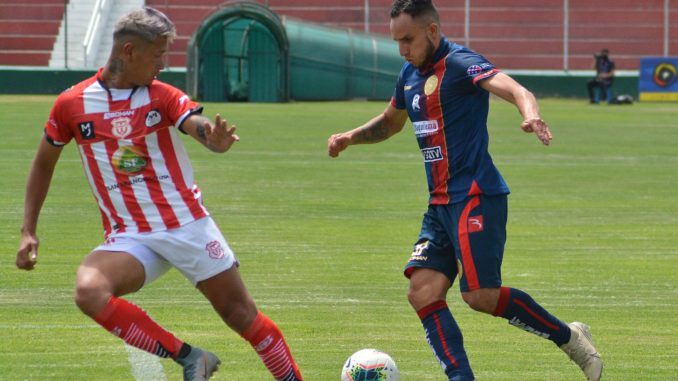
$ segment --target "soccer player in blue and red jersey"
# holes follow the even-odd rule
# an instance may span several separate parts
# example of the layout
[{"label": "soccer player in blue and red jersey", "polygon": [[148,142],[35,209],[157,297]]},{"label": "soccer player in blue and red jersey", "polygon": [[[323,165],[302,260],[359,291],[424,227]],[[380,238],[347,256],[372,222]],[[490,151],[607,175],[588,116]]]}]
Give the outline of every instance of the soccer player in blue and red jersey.
[{"label": "soccer player in blue and red jersey", "polygon": [[524,119],[521,125],[523,131],[535,134],[541,143],[548,145],[553,137],[549,128],[541,118],[537,101],[531,93],[480,55],[448,40],[441,34],[439,16],[431,0],[395,0],[392,5],[390,28],[393,39],[398,43],[401,56],[407,60],[400,73],[392,100],[384,112],[358,128],[328,138],[328,153],[333,158],[350,145],[381,142],[402,130],[408,117],[412,121],[415,135],[423,156],[430,196],[428,209],[424,216],[420,234],[404,272],[410,280],[408,299],[423,324],[427,340],[449,380],[464,381],[473,380],[474,376],[464,348],[462,334],[446,303],[447,293],[458,276],[463,300],[474,310],[504,318],[512,325],[554,342],[582,369],[588,380],[600,380],[603,366],[599,355],[592,343],[588,326],[578,322],[567,324],[549,313],[524,291],[501,285],[501,266],[506,235],[508,187],[489,156],[487,121],[490,93],[514,104]]}]

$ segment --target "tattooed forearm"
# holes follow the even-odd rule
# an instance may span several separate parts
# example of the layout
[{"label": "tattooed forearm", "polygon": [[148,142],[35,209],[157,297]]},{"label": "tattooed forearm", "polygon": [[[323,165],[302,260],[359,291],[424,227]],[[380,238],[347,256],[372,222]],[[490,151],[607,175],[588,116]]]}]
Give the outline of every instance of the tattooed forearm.
[{"label": "tattooed forearm", "polygon": [[374,119],[358,129],[353,136],[353,139],[356,144],[365,143],[375,143],[383,141],[390,137],[392,134],[390,130],[384,124],[383,119],[376,118]]},{"label": "tattooed forearm", "polygon": [[196,133],[199,139],[204,142],[206,141],[205,124],[205,123],[209,123],[209,119],[206,117],[199,115],[197,115],[198,120],[197,121]]},{"label": "tattooed forearm", "polygon": [[203,141],[207,140],[206,139],[206,136],[205,129],[204,125],[198,125],[197,129],[196,127],[196,132],[199,138]]}]

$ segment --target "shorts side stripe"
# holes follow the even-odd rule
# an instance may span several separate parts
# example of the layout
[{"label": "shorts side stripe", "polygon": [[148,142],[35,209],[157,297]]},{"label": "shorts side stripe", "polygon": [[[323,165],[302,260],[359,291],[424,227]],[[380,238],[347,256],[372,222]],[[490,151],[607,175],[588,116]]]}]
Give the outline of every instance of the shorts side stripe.
[{"label": "shorts side stripe", "polygon": [[475,290],[480,288],[477,273],[473,259],[468,230],[468,218],[471,211],[480,204],[480,200],[479,196],[474,196],[468,203],[463,210],[459,220],[458,233],[459,243],[461,252],[464,275],[470,291]]}]

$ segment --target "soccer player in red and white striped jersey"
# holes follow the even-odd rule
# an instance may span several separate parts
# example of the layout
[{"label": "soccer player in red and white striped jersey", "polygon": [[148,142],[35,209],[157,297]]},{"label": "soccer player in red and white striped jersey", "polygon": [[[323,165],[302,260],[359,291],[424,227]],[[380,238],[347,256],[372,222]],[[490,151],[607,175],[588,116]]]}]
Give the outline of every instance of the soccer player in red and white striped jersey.
[{"label": "soccer player in red and white striped jersey", "polygon": [[215,354],[187,344],[160,326],[141,309],[120,297],[137,291],[163,274],[172,266],[184,274],[209,300],[226,324],[251,344],[275,379],[289,381],[303,379],[279,328],[257,308],[238,273],[238,261],[202,203],[201,193],[194,181],[192,168],[178,132],[186,133],[212,151],[223,154],[239,139],[234,128],[217,114],[214,124],[201,115],[202,108],[179,90],[155,79],[164,65],[169,46],[176,34],[174,25],[163,13],[146,7],[124,15],[115,26],[113,48],[107,64],[92,77],[75,85],[57,98],[28,177],[21,241],[16,260],[17,268],[31,271],[37,262],[38,248],[37,221],[50,184],[54,169],[64,145],[75,140],[91,190],[98,204],[103,222],[105,241],[87,256],[78,269],[75,302],[84,313],[128,344],[162,357],[170,357],[184,367],[184,380],[208,380],[221,362]]}]

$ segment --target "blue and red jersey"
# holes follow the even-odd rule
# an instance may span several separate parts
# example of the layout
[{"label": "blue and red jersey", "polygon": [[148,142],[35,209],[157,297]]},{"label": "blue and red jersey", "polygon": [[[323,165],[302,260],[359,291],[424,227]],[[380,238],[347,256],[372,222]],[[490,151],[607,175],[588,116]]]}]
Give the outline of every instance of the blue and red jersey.
[{"label": "blue and red jersey", "polygon": [[391,103],[396,109],[406,109],[413,126],[417,141],[423,156],[430,195],[429,203],[435,205],[451,204],[463,201],[466,197],[478,194],[492,195],[509,194],[509,188],[494,164],[488,151],[489,137],[487,127],[487,119],[489,107],[489,93],[479,86],[479,82],[495,75],[498,71],[487,59],[476,53],[443,37],[440,44],[427,68],[419,69],[408,62],[402,67]]}]

